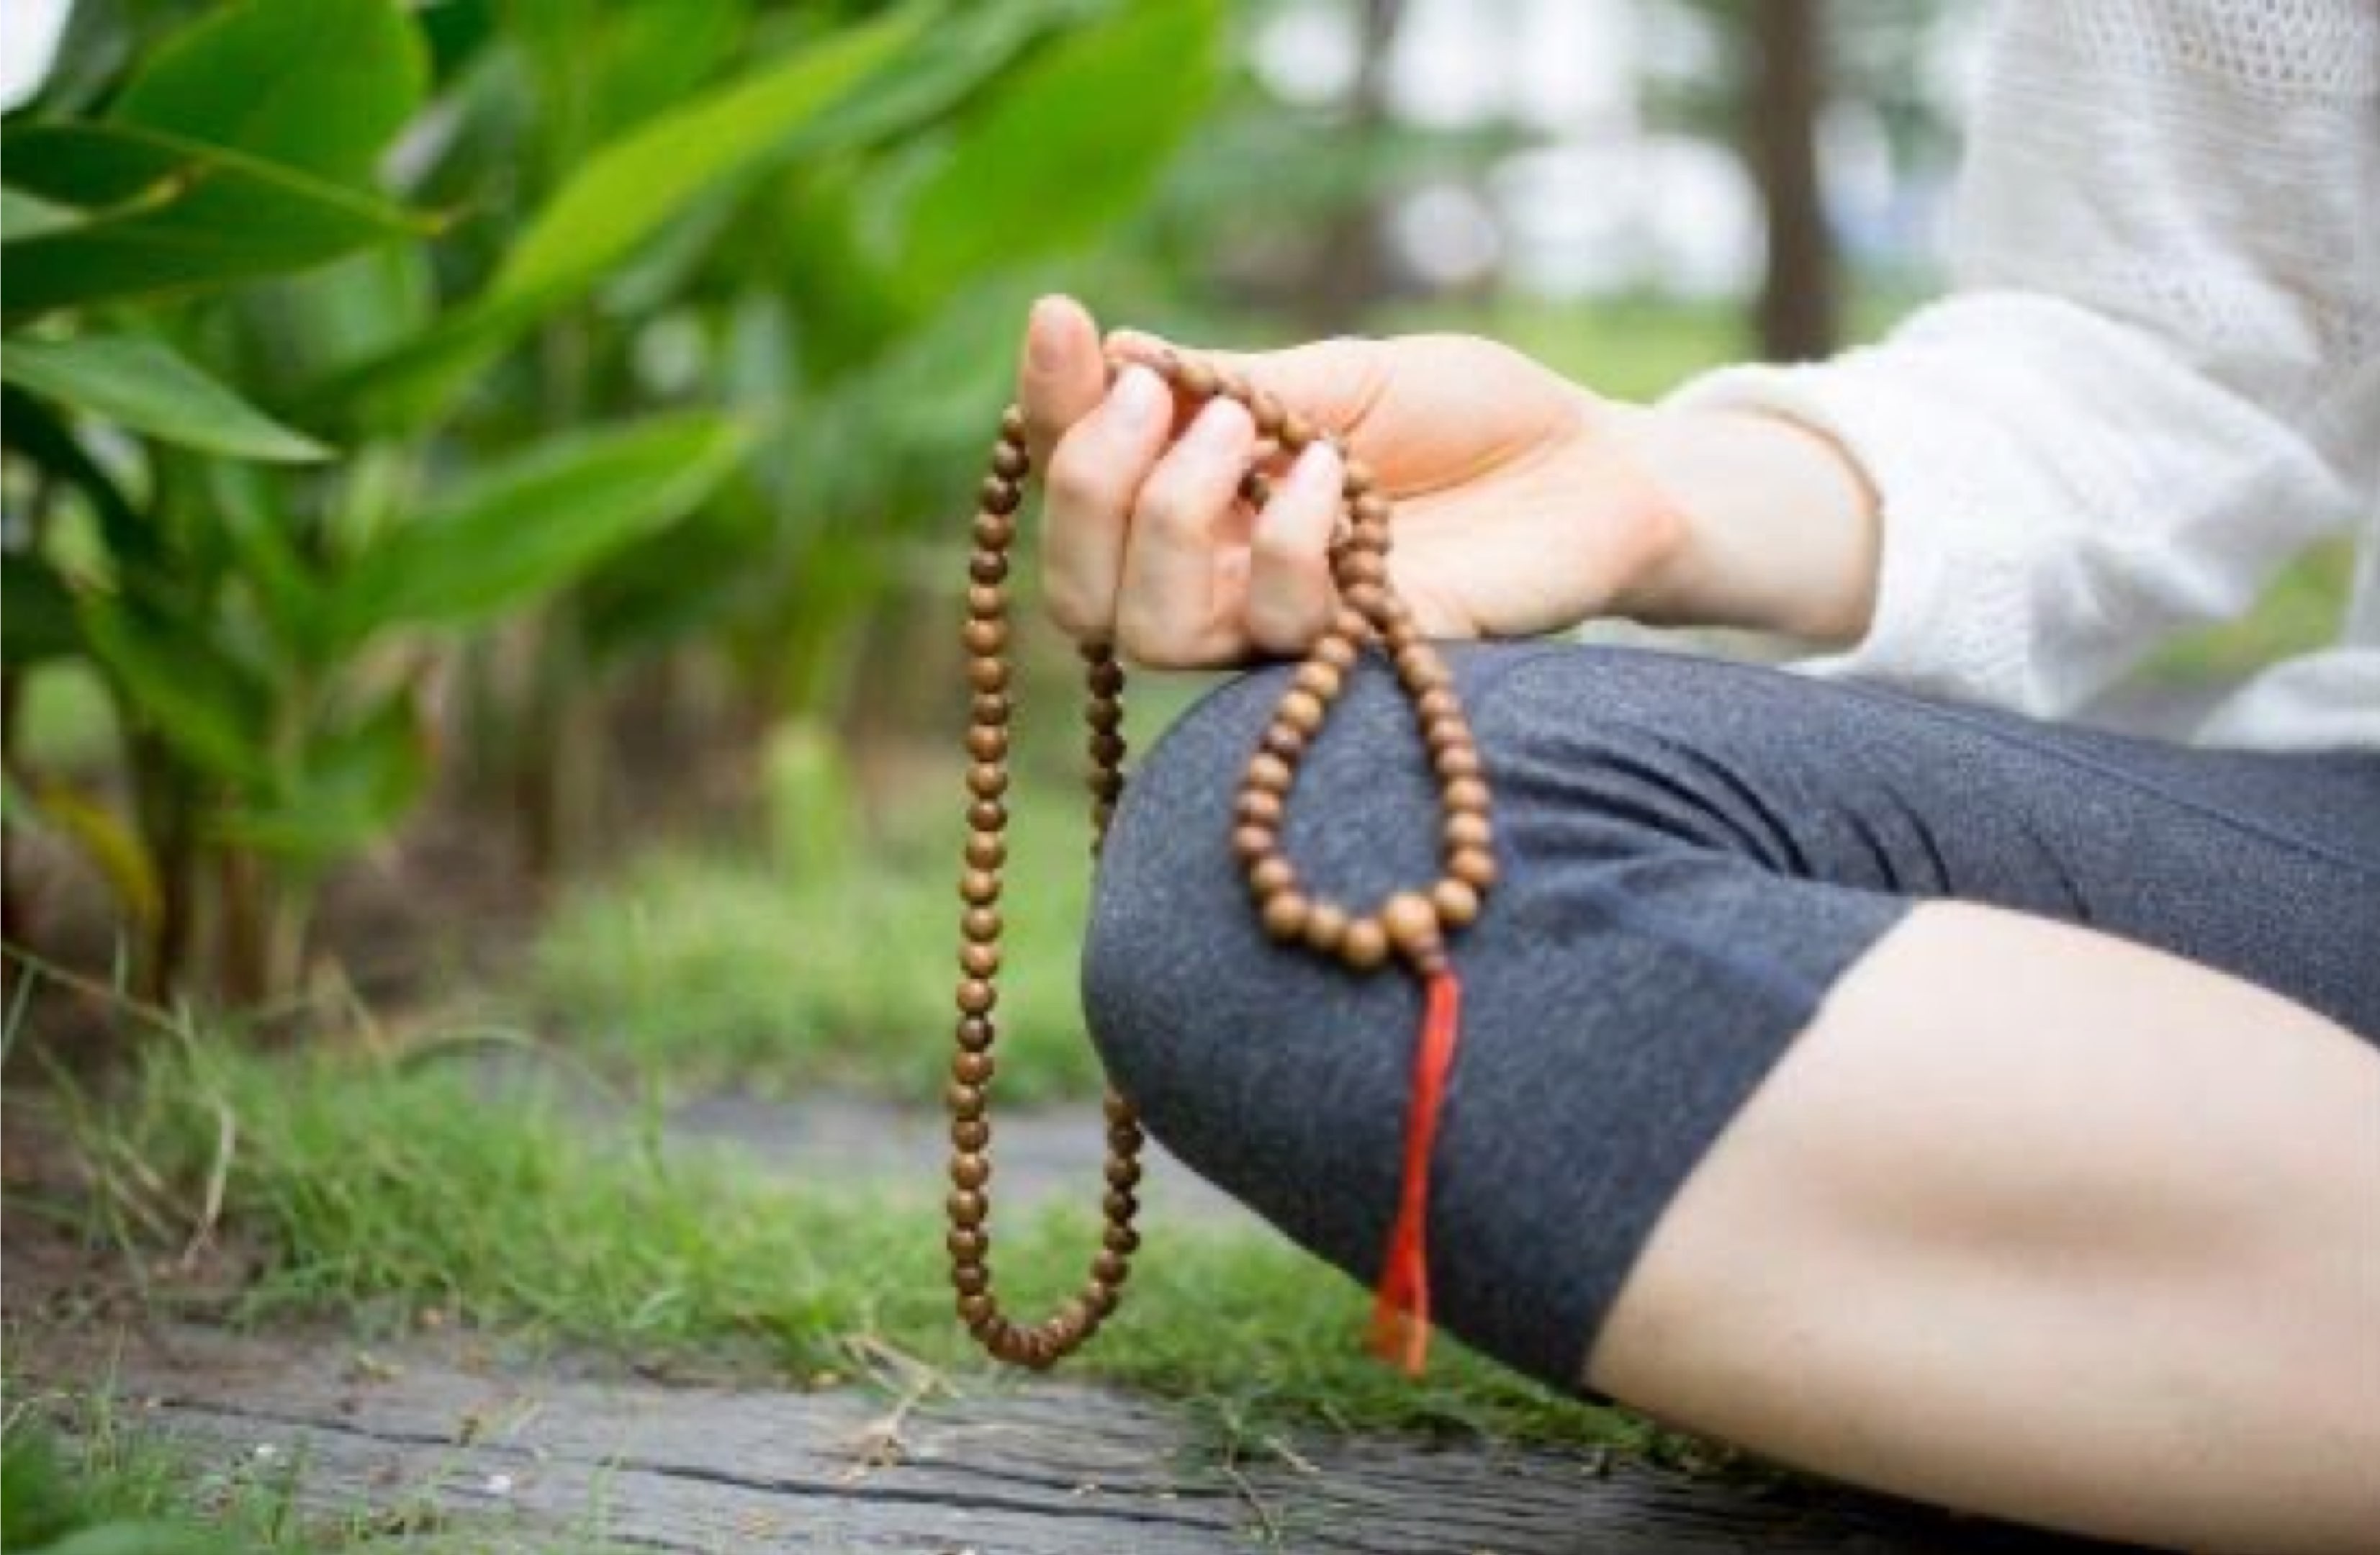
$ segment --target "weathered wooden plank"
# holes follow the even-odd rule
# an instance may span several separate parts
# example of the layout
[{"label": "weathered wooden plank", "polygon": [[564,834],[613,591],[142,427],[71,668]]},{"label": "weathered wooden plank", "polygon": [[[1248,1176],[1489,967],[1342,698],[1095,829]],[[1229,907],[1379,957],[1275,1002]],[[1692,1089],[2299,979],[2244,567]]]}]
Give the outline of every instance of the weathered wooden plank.
[{"label": "weathered wooden plank", "polygon": [[302,1459],[307,1503],[340,1512],[431,1509],[491,1540],[587,1542],[671,1550],[984,1551],[1170,1555],[1260,1546],[1396,1555],[1778,1551],[1786,1555],[2074,1551],[2085,1546],[1859,1496],[1800,1488],[1767,1494],[1587,1454],[1309,1434],[1278,1451],[1224,1464],[1179,1413],[1145,1399],[1043,1378],[900,1404],[858,1389],[804,1393],[654,1384],[572,1365],[499,1365],[464,1341],[411,1341],[360,1365],[353,1346],[322,1337],[273,1340],[172,1325],[119,1339],[87,1329],[19,1335],[18,1362],[30,1380],[74,1387],[108,1375],[122,1400],[204,1456],[252,1464],[260,1448]]}]

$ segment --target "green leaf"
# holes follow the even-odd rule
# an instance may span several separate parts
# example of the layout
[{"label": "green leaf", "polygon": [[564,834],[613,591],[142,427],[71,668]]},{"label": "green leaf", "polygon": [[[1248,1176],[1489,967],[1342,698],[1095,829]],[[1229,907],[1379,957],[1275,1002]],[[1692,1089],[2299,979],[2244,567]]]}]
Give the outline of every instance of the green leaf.
[{"label": "green leaf", "polygon": [[1219,0],[1171,0],[1171,4],[1126,6],[1112,18],[1070,34],[1042,50],[964,122],[947,154],[917,186],[883,258],[905,276],[913,296],[929,304],[988,269],[1091,241],[1134,208],[1205,108],[1216,78],[1223,26]]},{"label": "green leaf", "polygon": [[9,238],[0,249],[6,315],[13,321],[57,309],[188,294],[310,267],[350,251],[423,234],[429,224],[369,195],[235,152],[133,127],[65,123],[30,126],[0,134],[0,165],[9,185],[43,200],[80,208],[86,219]]},{"label": "green leaf", "polygon": [[127,711],[151,726],[183,759],[217,776],[253,784],[267,777],[263,738],[265,697],[237,664],[224,657],[208,638],[202,622],[163,620],[117,599],[86,598],[80,612],[82,633],[92,653],[116,686]]},{"label": "green leaf", "polygon": [[303,462],[326,457],[330,450],[265,415],[162,342],[147,335],[88,335],[58,341],[16,336],[0,348],[0,381],[134,431],[201,451],[271,462]]},{"label": "green leaf", "polygon": [[[583,294],[598,278],[694,205],[708,190],[770,158],[826,149],[838,139],[813,127],[834,125],[833,111],[862,90],[892,90],[895,64],[934,12],[914,3],[834,34],[649,121],[601,148],[554,193],[515,243],[487,290],[412,342],[335,386],[362,392],[381,419],[423,419],[534,321]],[[881,126],[863,117],[844,124],[871,131]]]},{"label": "green leaf", "polygon": [[71,654],[80,650],[81,638],[72,589],[44,557],[32,553],[12,553],[0,565],[0,656],[12,671],[22,671],[43,660]]},{"label": "green leaf", "polygon": [[431,507],[358,557],[330,607],[331,628],[346,640],[359,641],[380,629],[399,625],[457,626],[472,625],[565,586],[620,547],[680,517],[706,498],[739,459],[747,443],[743,427],[721,415],[687,413],[564,436],[477,470],[442,494]]},{"label": "green leaf", "polygon": [[432,768],[431,742],[407,691],[389,699],[354,727],[320,732],[305,747],[298,777],[282,782],[273,801],[244,806],[212,829],[218,840],[307,862],[334,858],[386,834],[426,788]]},{"label": "green leaf", "polygon": [[393,0],[248,0],[214,10],[169,37],[142,66],[109,111],[109,119],[229,148],[341,183],[367,182],[380,152],[420,106],[427,77],[426,51],[408,17]]}]

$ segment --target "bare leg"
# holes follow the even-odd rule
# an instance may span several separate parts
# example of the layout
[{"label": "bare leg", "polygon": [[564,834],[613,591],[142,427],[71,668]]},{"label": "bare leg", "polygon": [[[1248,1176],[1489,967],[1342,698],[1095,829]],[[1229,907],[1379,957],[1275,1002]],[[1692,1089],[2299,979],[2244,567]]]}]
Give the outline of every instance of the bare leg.
[{"label": "bare leg", "polygon": [[1675,1198],[1632,1272],[1587,1363],[1592,1385],[1660,1415],[1820,1473],[1954,1505],[2106,1536],[2206,1549],[2311,1551],[2380,1549],[2380,1054],[2321,1016],[2242,981],[2089,930],[1982,907],[1940,902],[1915,910],[1860,962]]}]

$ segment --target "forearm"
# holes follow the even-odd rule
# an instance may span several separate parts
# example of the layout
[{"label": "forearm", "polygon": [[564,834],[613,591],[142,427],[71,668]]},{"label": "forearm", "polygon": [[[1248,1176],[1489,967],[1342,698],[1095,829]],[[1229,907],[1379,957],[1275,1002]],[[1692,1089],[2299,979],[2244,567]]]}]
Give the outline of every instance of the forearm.
[{"label": "forearm", "polygon": [[1823,644],[1848,644],[1864,634],[1874,612],[1879,553],[1877,500],[1867,480],[1847,453],[1828,436],[1782,418],[1748,413],[1620,407],[1610,429],[1616,448],[1661,492],[1679,516],[1674,538],[1616,601],[1619,613],[1653,625],[1729,626],[1783,633]]}]

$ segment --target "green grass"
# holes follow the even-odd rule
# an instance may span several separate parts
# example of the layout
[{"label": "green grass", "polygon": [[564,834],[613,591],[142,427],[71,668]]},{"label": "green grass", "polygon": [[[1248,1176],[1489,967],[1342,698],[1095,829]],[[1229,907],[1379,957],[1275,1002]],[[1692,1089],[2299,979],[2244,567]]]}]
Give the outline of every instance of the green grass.
[{"label": "green grass", "polygon": [[[237,1323],[334,1312],[382,1336],[434,1309],[445,1320],[605,1347],[641,1360],[697,1352],[757,1358],[780,1380],[849,1374],[857,1341],[880,1342],[980,1383],[993,1372],[955,1325],[945,1282],[939,1192],[929,1172],[912,1192],[855,1183],[760,1180],[731,1159],[687,1158],[589,1137],[533,1092],[492,1107],[458,1065],[331,1057],[264,1058],[218,1042],[185,1041],[162,1051],[122,1102],[80,1112],[72,1129],[96,1192],[79,1208],[86,1234],[135,1250],[175,1245],[199,1217],[212,1178],[223,1182],[222,1233],[263,1253],[263,1270],[225,1315]],[[1067,1371],[1194,1403],[1196,1417],[1221,1433],[1318,1425],[1466,1432],[1514,1440],[1648,1446],[1647,1427],[1541,1390],[1443,1338],[1426,1379],[1408,1381],[1361,1351],[1367,1296],[1350,1281],[1269,1233],[1153,1223],[1119,1317]],[[998,1224],[1001,1286],[1020,1307],[1037,1311],[1073,1291],[1096,1237],[1088,1205]],[[218,1158],[225,1117],[235,1120],[233,1154]]]}]

